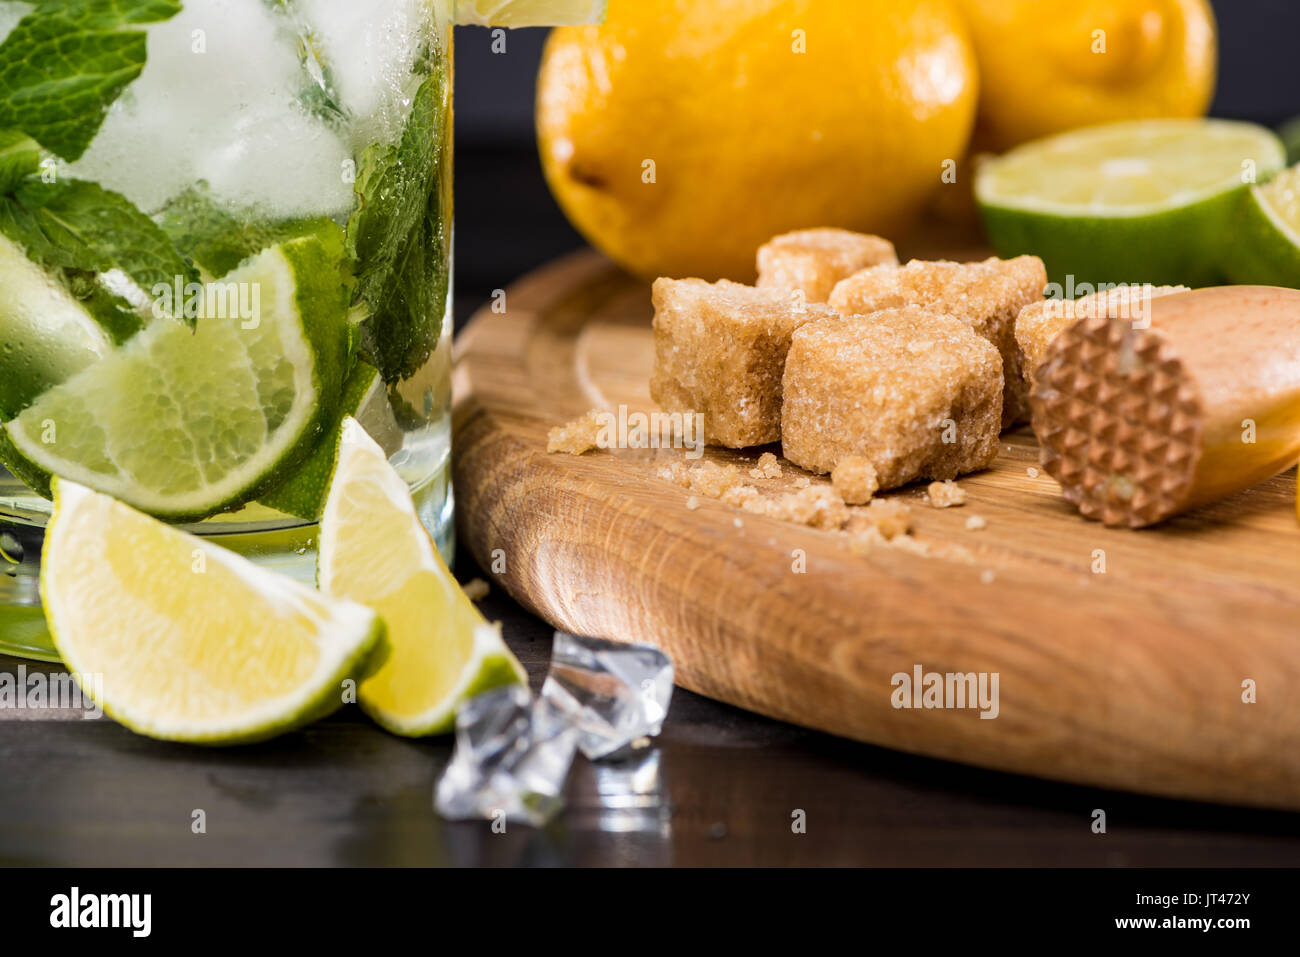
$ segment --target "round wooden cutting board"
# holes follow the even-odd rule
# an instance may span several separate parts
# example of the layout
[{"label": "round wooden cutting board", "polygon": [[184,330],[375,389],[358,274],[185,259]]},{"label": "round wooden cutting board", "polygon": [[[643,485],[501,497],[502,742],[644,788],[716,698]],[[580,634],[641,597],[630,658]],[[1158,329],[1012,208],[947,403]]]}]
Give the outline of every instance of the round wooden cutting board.
[{"label": "round wooden cutting board", "polygon": [[[655,475],[679,450],[598,450],[579,457],[546,453],[547,430],[597,408],[653,411],[647,385],[652,363],[649,290],[593,253],[581,253],[538,271],[507,290],[503,311],[483,310],[459,339],[455,371],[454,473],[460,534],[496,584],[562,630],[659,645],[675,659],[679,684],[693,691],[780,719],[892,748],[1029,775],[1171,796],[1300,810],[1300,532],[1294,512],[1295,471],[1215,505],[1144,531],[1111,530],[1083,519],[1061,499],[1054,481],[1036,469],[1039,451],[1028,429],[1004,435],[1002,454],[992,469],[960,480],[969,497],[964,508],[930,509],[919,487],[895,493],[914,508],[916,540],[929,546],[927,556],[888,546],[853,555],[843,537],[748,514],[707,499],[688,510],[689,492]],[[911,676],[932,673],[997,676],[997,709],[899,707],[901,675]],[[707,460],[748,463],[760,453],[709,449]],[[802,472],[783,462],[784,478],[755,482],[776,491]],[[971,515],[987,520],[983,530],[967,530]]]}]

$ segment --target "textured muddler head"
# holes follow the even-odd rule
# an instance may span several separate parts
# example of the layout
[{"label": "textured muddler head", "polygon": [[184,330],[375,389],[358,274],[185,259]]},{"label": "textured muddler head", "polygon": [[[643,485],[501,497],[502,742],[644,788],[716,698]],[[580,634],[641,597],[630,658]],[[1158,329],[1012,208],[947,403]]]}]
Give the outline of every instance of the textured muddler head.
[{"label": "textured muddler head", "polygon": [[1222,287],[1154,300],[1149,328],[1121,319],[1087,318],[1056,336],[1038,373],[1030,402],[1045,469],[1060,483],[1064,497],[1086,516],[1113,526],[1143,527],[1258,483],[1288,468],[1300,454],[1300,291],[1264,287]]}]

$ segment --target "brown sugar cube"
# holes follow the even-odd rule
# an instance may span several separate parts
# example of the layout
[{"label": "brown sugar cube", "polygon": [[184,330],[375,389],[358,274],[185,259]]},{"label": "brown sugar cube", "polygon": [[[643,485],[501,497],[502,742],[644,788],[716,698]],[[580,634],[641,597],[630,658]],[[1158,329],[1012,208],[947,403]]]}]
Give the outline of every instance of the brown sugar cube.
[{"label": "brown sugar cube", "polygon": [[1104,290],[1072,300],[1051,299],[1031,304],[1022,309],[1016,322],[1015,335],[1021,354],[1020,371],[1025,392],[1032,386],[1034,372],[1046,356],[1049,347],[1058,335],[1079,319],[1092,318],[1125,319],[1140,323],[1149,321],[1146,305],[1153,299],[1192,290],[1185,286],[1165,286],[1135,285]]},{"label": "brown sugar cube", "polygon": [[879,487],[879,481],[874,467],[869,460],[858,456],[852,456],[837,462],[832,471],[832,485],[846,503],[852,505],[859,505],[869,503]]},{"label": "brown sugar cube", "polygon": [[758,288],[803,292],[809,302],[826,302],[837,283],[869,267],[885,264],[897,266],[898,261],[894,245],[881,237],[832,228],[823,228],[793,232],[776,237],[760,249],[757,256]]},{"label": "brown sugar cube", "polygon": [[655,357],[650,387],[653,399],[667,412],[703,413],[705,439],[713,444],[737,448],[773,443],[780,438],[781,381],[792,332],[807,323],[835,316],[826,305],[793,301],[789,296],[725,281],[711,284],[698,279],[658,279],[653,286]]},{"label": "brown sugar cube", "polygon": [[831,319],[807,325],[795,332],[785,371],[781,437],[786,458],[810,472],[827,473],[846,457],[863,457],[874,467],[882,491],[922,478],[944,480],[987,467],[996,457],[1003,389],[1002,362],[997,350],[959,319],[914,308],[885,311],[872,316]]},{"label": "brown sugar cube", "polygon": [[828,302],[841,315],[866,315],[880,310],[913,306],[922,307],[958,317],[998,349],[1003,361],[1005,389],[1002,417],[1003,428],[1028,418],[1028,389],[1020,370],[1021,354],[1015,338],[1015,321],[1024,307],[1041,299],[1048,280],[1043,262],[1035,256],[1023,256],[1008,260],[992,258],[980,263],[930,262],[912,261],[900,268],[882,266],[867,270],[838,283]]}]

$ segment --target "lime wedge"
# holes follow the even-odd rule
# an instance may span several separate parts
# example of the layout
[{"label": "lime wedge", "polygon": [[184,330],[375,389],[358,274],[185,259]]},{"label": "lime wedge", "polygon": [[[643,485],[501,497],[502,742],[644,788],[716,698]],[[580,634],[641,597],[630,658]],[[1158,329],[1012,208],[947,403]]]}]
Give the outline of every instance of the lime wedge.
[{"label": "lime wedge", "polygon": [[460,25],[493,26],[514,28],[540,26],[583,25],[600,23],[604,18],[608,0],[455,0],[455,24]]},{"label": "lime wedge", "polygon": [[1046,262],[1052,281],[1065,285],[1071,275],[1075,283],[1143,283],[1199,286],[1221,282],[1231,223],[1251,183],[1266,181],[1284,167],[1284,150],[1277,136],[1261,126],[1221,120],[1148,120],[1088,128],[1033,142],[981,164],[974,187],[989,237],[1000,256],[1035,254]]},{"label": "lime wedge", "polygon": [[1229,275],[1235,283],[1284,286],[1300,288],[1300,165],[1280,174],[1266,185],[1253,188],[1242,207],[1232,233],[1233,238],[1226,263]]},{"label": "lime wedge", "polygon": [[484,690],[525,680],[524,672],[501,638],[499,626],[489,625],[455,581],[417,515],[407,485],[389,463],[386,455],[353,418],[344,421],[338,464],[322,516],[319,543],[318,579],[322,592],[363,603],[378,613],[386,623],[390,657],[360,686],[359,703],[381,725],[394,733],[411,736],[441,733],[452,729],[458,703]]},{"label": "lime wedge", "polygon": [[345,682],[359,679],[384,630],[374,613],[357,604],[328,598],[290,579],[260,570],[238,555],[156,521],[108,497],[66,480],[54,481],[54,508],[42,555],[41,593],[53,640],[65,664],[110,716],[138,733],[160,739],[209,744],[233,744],[265,739],[301,726],[340,707],[350,687]]},{"label": "lime wedge", "polygon": [[272,248],[219,281],[230,301],[243,296],[257,310],[213,309],[216,315],[199,318],[193,332],[183,322],[156,320],[121,348],[50,390],[4,427],[0,454],[16,474],[36,490],[48,495],[49,475],[56,474],[102,491],[153,515],[175,521],[199,519],[252,500],[310,451],[321,423],[327,420],[340,395],[348,345],[346,288],[339,270],[341,247],[312,236]]},{"label": "lime wedge", "polygon": [[371,435],[376,437],[389,456],[402,445],[402,432],[395,419],[383,379],[376,368],[359,360],[343,388],[343,397],[337,413],[309,456],[293,473],[290,478],[259,499],[260,504],[309,521],[318,520],[337,462],[343,419],[348,416],[356,418]]},{"label": "lime wedge", "polygon": [[26,256],[22,248],[0,235],[0,406],[0,422],[12,418],[33,402],[39,395],[100,359],[113,348],[108,334],[69,292]]}]

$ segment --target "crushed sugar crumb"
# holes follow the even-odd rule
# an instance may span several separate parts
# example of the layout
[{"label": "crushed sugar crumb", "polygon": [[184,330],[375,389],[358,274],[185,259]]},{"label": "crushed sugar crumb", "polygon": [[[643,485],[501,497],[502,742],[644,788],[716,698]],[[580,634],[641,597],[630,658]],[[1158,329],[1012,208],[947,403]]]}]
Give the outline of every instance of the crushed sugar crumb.
[{"label": "crushed sugar crumb", "polygon": [[927,489],[927,498],[931,507],[939,509],[963,506],[966,501],[966,492],[953,480],[931,482]]},{"label": "crushed sugar crumb", "polygon": [[860,531],[848,534],[848,548],[854,555],[863,555],[876,548],[883,547],[904,551],[921,556],[930,556],[930,548],[928,544],[917,540],[909,534],[898,534],[891,538],[886,537],[878,527],[868,527]]},{"label": "crushed sugar crumb", "polygon": [[822,530],[839,531],[849,522],[850,511],[838,494],[832,489],[824,486],[801,488],[794,492],[787,492],[770,499],[755,499],[745,504],[746,510],[778,520],[806,526]]},{"label": "crushed sugar crumb", "polygon": [[583,416],[564,425],[551,428],[548,433],[547,451],[551,454],[561,453],[580,455],[597,448],[600,429],[600,409],[587,411]]},{"label": "crushed sugar crumb", "polygon": [[758,460],[754,468],[749,471],[750,477],[756,479],[779,479],[782,473],[779,461],[775,454],[765,451]]},{"label": "crushed sugar crumb", "polygon": [[876,470],[868,459],[858,456],[850,456],[838,461],[832,472],[832,485],[846,503],[853,505],[861,505],[870,502],[879,489],[879,482]]},{"label": "crushed sugar crumb", "polygon": [[873,528],[887,540],[910,533],[912,529],[912,511],[907,505],[896,499],[878,499],[873,501],[865,508],[855,509],[849,524],[849,533],[859,533]]}]

